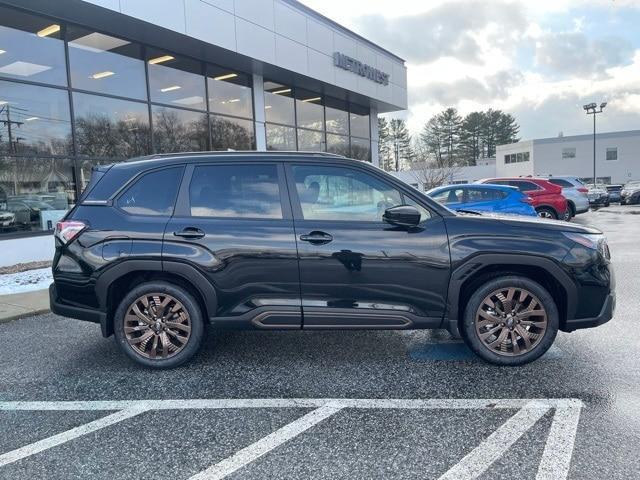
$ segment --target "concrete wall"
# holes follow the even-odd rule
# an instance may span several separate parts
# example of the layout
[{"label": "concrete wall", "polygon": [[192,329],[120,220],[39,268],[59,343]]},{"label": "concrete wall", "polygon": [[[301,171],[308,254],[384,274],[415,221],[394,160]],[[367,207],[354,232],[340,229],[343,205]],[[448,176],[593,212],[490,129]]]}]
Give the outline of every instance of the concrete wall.
[{"label": "concrete wall", "polygon": [[[535,175],[569,175],[584,178],[593,177],[593,135],[580,135],[527,141],[497,147],[497,175],[502,176]],[[598,134],[596,138],[596,177],[610,177],[612,183],[625,183],[631,180],[640,180],[640,130],[635,131],[615,132]],[[530,150],[530,162],[511,164],[504,164],[504,155]],[[616,147],[618,160],[606,160],[606,149]],[[575,148],[576,153],[575,158],[563,158],[563,149]]]},{"label": "concrete wall", "polygon": [[0,259],[0,267],[35,261],[49,261],[53,259],[55,248],[54,239],[52,235],[5,240],[0,241],[1,250]]},{"label": "concrete wall", "polygon": [[[318,14],[313,15],[293,1],[281,0],[83,0],[90,3],[134,17],[256,59],[392,105],[398,110],[407,109],[407,79],[406,68],[403,61],[359,37],[348,30],[324,19]],[[334,66],[333,55],[336,50],[391,75],[388,85],[381,85],[369,79]]]}]

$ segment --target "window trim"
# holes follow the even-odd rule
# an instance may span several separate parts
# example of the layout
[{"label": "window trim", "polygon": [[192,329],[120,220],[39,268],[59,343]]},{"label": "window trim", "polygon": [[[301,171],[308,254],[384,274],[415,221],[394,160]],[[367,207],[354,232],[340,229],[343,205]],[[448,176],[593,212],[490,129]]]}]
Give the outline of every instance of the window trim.
[{"label": "window trim", "polygon": [[[287,222],[288,225],[293,219],[287,188],[284,170],[282,163],[276,160],[267,160],[253,161],[250,159],[240,159],[237,161],[214,161],[192,162],[187,164],[179,190],[174,210],[173,217],[178,217],[184,219],[194,219],[194,222],[211,221],[230,221],[234,222],[238,221],[251,222]],[[190,195],[190,185],[196,167],[215,166],[241,166],[266,165],[276,166],[280,202],[282,214],[282,218],[246,217],[227,217],[205,216],[195,216],[191,214]]]}]

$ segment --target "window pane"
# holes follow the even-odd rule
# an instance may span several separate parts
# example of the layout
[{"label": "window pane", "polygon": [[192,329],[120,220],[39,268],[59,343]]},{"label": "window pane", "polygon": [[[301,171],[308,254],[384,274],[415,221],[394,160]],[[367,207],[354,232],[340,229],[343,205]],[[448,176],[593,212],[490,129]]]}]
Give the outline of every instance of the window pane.
[{"label": "window pane", "polygon": [[327,167],[319,165],[311,166],[293,166],[296,187],[301,204],[304,219],[327,220],[372,221],[381,221],[383,213],[387,208],[401,204],[401,197],[399,192],[394,188],[373,176],[358,170],[339,167]]},{"label": "window pane", "polygon": [[606,160],[617,160],[617,147],[613,147],[615,148],[607,148],[606,151]]},{"label": "window pane", "polygon": [[318,94],[301,90],[296,91],[296,104],[297,126],[299,128],[319,130],[323,130],[324,120],[324,108],[322,104],[322,97]]},{"label": "window pane", "polygon": [[327,136],[327,152],[341,155],[345,156],[349,156],[349,140],[347,136],[337,135],[327,133],[326,138]]},{"label": "window pane", "polygon": [[69,54],[72,86],[75,88],[139,99],[146,99],[146,86],[144,64],[141,58],[141,47],[128,41],[99,33],[74,27],[70,27],[68,31],[69,45]]},{"label": "window pane", "polygon": [[266,81],[264,85],[265,115],[266,121],[271,122],[289,125],[295,125],[294,106],[294,102],[292,88],[272,82]]},{"label": "window pane", "polygon": [[327,132],[339,133],[345,135],[349,135],[349,115],[346,102],[341,102],[334,99],[327,98],[326,101],[325,111],[326,119],[326,128]]},{"label": "window pane", "polygon": [[68,155],[72,153],[71,129],[68,91],[10,82],[0,81],[0,153],[11,154],[31,154]]},{"label": "window pane", "polygon": [[208,123],[206,114],[185,110],[156,106],[152,106],[153,120],[153,129],[154,151],[158,153],[166,153],[190,151],[203,151],[208,150]]},{"label": "window pane", "polygon": [[250,76],[245,74],[224,69],[220,67],[208,66],[208,75],[207,80],[208,84],[209,108],[211,112],[226,114],[253,119],[252,90]]},{"label": "window pane", "polygon": [[202,65],[198,62],[174,57],[158,51],[151,51],[148,55],[148,62],[149,82],[151,101],[200,110],[206,110],[204,77],[201,73]]},{"label": "window pane", "polygon": [[298,150],[303,151],[324,151],[323,133],[315,131],[298,129]]},{"label": "window pane", "polygon": [[117,200],[117,206],[122,209],[131,214],[138,215],[171,215],[173,211],[176,195],[181,178],[183,169],[181,166],[174,168],[169,168],[145,174],[126,190]]},{"label": "window pane", "polygon": [[30,157],[6,157],[0,157],[0,234],[9,232],[53,230],[57,222],[75,202],[75,189],[72,168],[73,161],[69,159],[61,159]]},{"label": "window pane", "polygon": [[75,92],[73,96],[76,127],[76,146],[79,154],[97,157],[118,158],[126,158],[149,154],[149,124],[147,104],[132,102],[85,94]]},{"label": "window pane", "polygon": [[370,141],[365,139],[351,137],[351,158],[360,160],[371,161],[370,152]]},{"label": "window pane", "polygon": [[431,218],[432,215],[430,211],[410,198],[405,196],[404,203],[413,206],[421,213],[420,222],[421,223]]},{"label": "window pane", "polygon": [[0,8],[0,48],[4,52],[0,56],[0,76],[65,86],[67,82],[65,60],[64,44],[61,38],[62,26],[51,20],[29,15],[8,8]]},{"label": "window pane", "polygon": [[191,214],[195,216],[245,218],[282,218],[277,169],[276,165],[221,165],[217,166],[200,166],[195,168],[189,189]]},{"label": "window pane", "polygon": [[296,128],[277,125],[266,124],[266,134],[267,150],[296,151]]},{"label": "window pane", "polygon": [[229,149],[238,150],[248,150],[255,149],[255,143],[254,126],[252,121],[214,115],[210,115],[211,123],[212,150],[225,150]]},{"label": "window pane", "polygon": [[369,110],[359,106],[351,105],[350,121],[351,135],[359,137],[370,138]]}]

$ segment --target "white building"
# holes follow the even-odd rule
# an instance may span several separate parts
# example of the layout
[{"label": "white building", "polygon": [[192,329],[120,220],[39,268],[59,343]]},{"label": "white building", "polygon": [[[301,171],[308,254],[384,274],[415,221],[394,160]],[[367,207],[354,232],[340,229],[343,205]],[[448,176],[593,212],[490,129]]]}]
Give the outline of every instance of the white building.
[{"label": "white building", "polygon": [[[529,140],[498,146],[496,153],[496,176],[545,175],[570,175],[589,180],[593,178],[593,135],[581,135]],[[625,183],[631,180],[640,180],[640,130],[602,133],[596,135],[596,175],[599,182],[610,183]]]}]

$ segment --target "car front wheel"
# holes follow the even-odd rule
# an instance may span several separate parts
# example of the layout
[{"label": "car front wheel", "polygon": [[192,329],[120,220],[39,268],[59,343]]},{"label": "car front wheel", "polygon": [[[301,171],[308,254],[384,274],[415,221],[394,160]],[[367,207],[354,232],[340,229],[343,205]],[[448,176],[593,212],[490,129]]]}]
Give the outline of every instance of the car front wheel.
[{"label": "car front wheel", "polygon": [[553,209],[546,207],[540,207],[536,209],[536,211],[539,217],[543,218],[552,219],[558,219],[558,215],[557,214]]},{"label": "car front wheel", "polygon": [[114,316],[114,331],[117,343],[127,356],[143,366],[161,369],[175,367],[184,363],[193,357],[199,349],[204,335],[204,324],[202,314],[197,302],[185,289],[166,282],[150,282],[138,286],[123,298]]},{"label": "car front wheel", "polygon": [[484,284],[474,292],[467,303],[462,324],[463,337],[468,346],[479,356],[487,362],[498,365],[513,366],[526,364],[542,356],[551,346],[557,334],[559,326],[559,314],[555,303],[549,292],[536,282],[528,278],[513,275],[494,279]]}]

